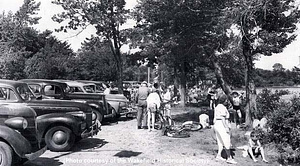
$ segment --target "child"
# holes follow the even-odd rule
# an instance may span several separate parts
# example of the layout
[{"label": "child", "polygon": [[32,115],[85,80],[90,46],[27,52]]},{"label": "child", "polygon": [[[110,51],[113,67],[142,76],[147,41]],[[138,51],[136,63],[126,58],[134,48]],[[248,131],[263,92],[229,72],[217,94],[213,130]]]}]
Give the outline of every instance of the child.
[{"label": "child", "polygon": [[236,92],[234,92],[232,93],[233,97],[233,109],[235,110],[234,115],[234,120],[236,124],[236,126],[238,129],[241,123],[242,117],[242,116],[240,108],[240,102],[241,104],[240,95]]},{"label": "child", "polygon": [[268,163],[268,162],[265,158],[264,150],[260,142],[259,138],[259,134],[257,129],[253,129],[255,130],[250,133],[249,141],[248,152],[249,153],[251,158],[252,158],[254,162],[257,162],[256,157],[255,159],[255,155],[257,158],[260,154],[262,157],[262,161]]}]

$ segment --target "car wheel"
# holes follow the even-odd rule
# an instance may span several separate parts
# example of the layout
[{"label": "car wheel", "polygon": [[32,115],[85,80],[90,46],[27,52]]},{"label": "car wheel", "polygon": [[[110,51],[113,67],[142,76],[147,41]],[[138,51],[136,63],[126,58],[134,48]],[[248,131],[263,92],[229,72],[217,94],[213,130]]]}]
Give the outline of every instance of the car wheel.
[{"label": "car wheel", "polygon": [[75,140],[75,136],[69,128],[62,126],[55,126],[48,130],[45,136],[45,141],[48,148],[52,151],[68,151],[74,144]]},{"label": "car wheel", "polygon": [[14,153],[12,149],[7,143],[3,142],[0,141],[0,166],[11,166],[13,161],[13,155]]}]

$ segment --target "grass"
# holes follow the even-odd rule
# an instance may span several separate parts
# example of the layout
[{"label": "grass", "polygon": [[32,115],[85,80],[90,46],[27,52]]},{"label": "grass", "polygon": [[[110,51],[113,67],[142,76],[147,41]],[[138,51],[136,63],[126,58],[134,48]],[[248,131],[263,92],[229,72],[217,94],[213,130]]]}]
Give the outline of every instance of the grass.
[{"label": "grass", "polygon": [[[200,149],[211,155],[216,155],[217,149],[216,139],[214,134],[213,129],[204,129],[199,132],[192,133],[191,137],[199,138],[192,141],[189,143],[193,145],[189,146],[195,150]],[[234,128],[231,131],[231,140],[234,150],[235,157],[238,161],[240,165],[248,166],[253,164],[249,156],[245,158],[242,155],[242,151],[237,149],[236,147],[243,146],[248,144],[248,138],[245,134],[247,130]],[[172,108],[172,117],[176,122],[180,123],[191,120],[194,121],[199,121],[199,115],[203,113],[208,113],[208,107],[185,107],[185,108],[176,106],[178,107]],[[264,145],[265,153],[267,158],[271,163],[267,164],[261,162],[257,165],[265,166],[263,165],[279,165],[278,162],[279,154],[274,144],[268,144]],[[234,126],[236,125],[231,125]]]}]

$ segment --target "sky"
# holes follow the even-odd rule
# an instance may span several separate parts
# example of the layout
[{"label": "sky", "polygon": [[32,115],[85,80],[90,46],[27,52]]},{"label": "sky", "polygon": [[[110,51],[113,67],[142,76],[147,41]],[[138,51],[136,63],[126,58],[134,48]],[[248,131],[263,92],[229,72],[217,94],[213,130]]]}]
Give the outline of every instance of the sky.
[{"label": "sky", "polygon": [[[296,31],[299,35],[294,42],[286,47],[282,53],[276,54],[269,57],[265,56],[261,56],[258,61],[255,61],[255,66],[258,68],[273,70],[272,66],[276,63],[281,63],[285,69],[291,69],[295,66],[300,66],[300,30]],[[40,10],[38,16],[42,17],[39,22],[39,24],[34,26],[36,28],[41,31],[48,29],[54,31],[55,28],[59,28],[61,26],[57,23],[52,21],[51,17],[55,14],[61,12],[62,8],[59,6],[51,3],[52,0],[36,0],[37,2],[41,2]],[[95,29],[91,26],[90,26],[79,34],[78,35],[78,31],[68,31],[68,33],[64,33],[62,32],[58,33],[54,32],[53,34],[59,39],[63,41],[70,43],[72,50],[77,51],[80,47],[82,42],[92,34],[95,34]],[[23,3],[23,0],[0,0],[0,11],[10,12],[8,11],[16,12]],[[136,0],[126,0],[126,8],[133,8],[136,4]],[[134,25],[134,21],[130,20],[124,27],[131,27]],[[128,47],[124,47],[122,52],[128,51]]]}]

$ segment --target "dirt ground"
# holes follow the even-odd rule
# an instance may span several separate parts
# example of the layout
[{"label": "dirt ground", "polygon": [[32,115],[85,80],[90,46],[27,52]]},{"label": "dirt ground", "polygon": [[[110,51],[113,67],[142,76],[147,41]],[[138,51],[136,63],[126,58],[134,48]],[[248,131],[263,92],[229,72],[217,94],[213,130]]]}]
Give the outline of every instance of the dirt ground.
[{"label": "dirt ground", "polygon": [[[51,152],[49,150],[37,159],[33,161],[28,161],[23,166],[73,166],[120,165],[130,166],[133,165],[167,165],[187,165],[192,166],[196,165],[215,166],[227,165],[226,162],[214,160],[217,150],[216,140],[212,129],[205,129],[189,133],[192,135],[188,138],[172,138],[161,135],[161,131],[157,130],[150,132],[146,130],[136,130],[136,119],[131,119],[121,118],[118,123],[113,123],[102,125],[102,131],[95,137],[82,140],[76,144],[72,151],[68,152]],[[237,165],[252,166],[279,165],[274,159],[268,158],[270,162],[267,164],[263,163],[259,157],[257,163],[255,163],[248,157],[244,158],[241,151],[236,149],[234,152]],[[200,114],[198,110],[193,113],[182,111],[175,111],[172,113],[177,114],[176,118],[182,117],[181,119],[187,118],[196,114]]]}]

